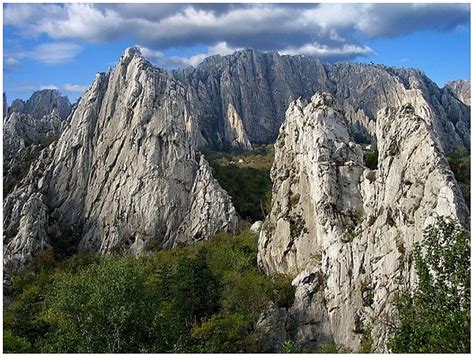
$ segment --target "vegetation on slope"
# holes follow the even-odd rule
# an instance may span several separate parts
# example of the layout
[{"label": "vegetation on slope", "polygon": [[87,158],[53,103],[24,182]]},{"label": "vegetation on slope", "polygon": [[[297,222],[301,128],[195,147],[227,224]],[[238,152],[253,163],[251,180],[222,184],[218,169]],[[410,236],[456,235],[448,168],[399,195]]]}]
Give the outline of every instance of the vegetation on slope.
[{"label": "vegetation on slope", "polygon": [[[3,170],[4,184],[3,191],[4,197],[12,191],[27,175],[32,165],[38,158],[42,150],[50,145],[59,138],[55,133],[47,133],[40,136],[40,143],[31,145],[25,148],[21,154],[21,158],[17,159],[14,166],[12,168],[10,160],[3,160]],[[7,179],[8,174],[12,175]]]},{"label": "vegetation on slope", "polygon": [[447,156],[450,167],[454,174],[456,179],[459,184],[465,201],[470,209],[470,153],[465,147],[460,147],[455,151]]},{"label": "vegetation on slope", "polygon": [[274,153],[273,144],[267,145],[256,146],[255,149],[244,153],[231,153],[209,152],[205,153],[207,159],[213,169],[215,178],[219,181],[220,185],[231,195],[234,205],[240,217],[245,220],[252,222],[264,219],[269,210],[271,202],[271,191],[272,185],[270,177],[270,170],[273,163]]},{"label": "vegetation on slope", "polygon": [[13,279],[13,301],[4,311],[4,351],[9,352],[249,352],[257,352],[261,349],[255,327],[258,318],[265,307],[272,302],[280,306],[289,306],[292,302],[294,291],[289,278],[282,276],[268,277],[258,270],[256,264],[257,243],[255,235],[246,231],[237,236],[221,235],[210,241],[195,246],[159,252],[149,256],[134,257],[117,255],[103,258],[89,253],[80,253],[58,263],[48,251],[40,255],[35,263],[25,269]]},{"label": "vegetation on slope", "polygon": [[428,227],[425,232],[425,238],[415,249],[415,262],[417,274],[419,278],[419,285],[413,294],[406,293],[401,297],[398,305],[400,318],[400,323],[389,345],[392,352],[401,353],[470,353],[470,239],[468,234],[461,225],[451,220],[439,218],[435,225]]}]

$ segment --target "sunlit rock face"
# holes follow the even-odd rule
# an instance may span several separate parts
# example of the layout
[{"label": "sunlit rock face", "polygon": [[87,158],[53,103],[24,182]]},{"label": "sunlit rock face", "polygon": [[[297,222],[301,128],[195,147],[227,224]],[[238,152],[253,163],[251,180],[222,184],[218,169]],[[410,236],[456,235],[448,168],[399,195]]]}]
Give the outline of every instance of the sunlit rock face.
[{"label": "sunlit rock face", "polygon": [[175,71],[173,75],[182,82],[186,90],[186,95],[194,120],[192,124],[191,136],[195,145],[216,148],[231,146],[247,149],[250,143],[273,142],[276,138],[289,104],[300,97],[309,100],[316,91],[325,91],[333,95],[343,109],[351,131],[357,142],[376,140],[376,119],[378,111],[388,106],[399,107],[409,103],[413,104],[417,115],[421,116],[432,128],[444,151],[451,151],[462,145],[470,147],[470,109],[450,91],[442,90],[422,72],[414,69],[399,69],[379,65],[348,63],[327,64],[309,56],[282,56],[275,52],[262,52],[250,49],[246,49],[227,56],[211,56],[195,68],[188,68]]},{"label": "sunlit rock face", "polygon": [[412,289],[417,284],[412,255],[415,243],[421,240],[424,228],[434,222],[435,216],[448,216],[468,224],[467,208],[430,122],[415,113],[429,111],[414,104],[406,104],[396,108],[390,107],[380,111],[374,124],[379,155],[377,170],[371,170],[365,166],[362,147],[354,142],[346,114],[332,95],[318,92],[307,102],[300,100],[291,102],[275,145],[275,161],[271,171],[273,186],[272,208],[263,225],[259,240],[258,264],[268,273],[281,272],[295,276],[296,295],[294,304],[287,312],[292,324],[289,333],[301,345],[315,347],[330,341],[356,351],[364,334],[371,333],[376,351],[386,351],[385,345],[395,311],[393,300],[400,288]]},{"label": "sunlit rock face", "polygon": [[155,68],[142,57],[137,49],[129,48],[111,72],[98,74],[95,81],[80,100],[58,141],[42,152],[25,179],[4,201],[5,249],[5,266],[17,267],[26,263],[40,250],[67,236],[80,248],[90,249],[105,254],[117,247],[137,254],[149,249],[165,248],[204,240],[221,231],[233,232],[237,217],[229,196],[217,183],[205,159],[195,152],[186,125],[190,119],[183,86],[165,71]]},{"label": "sunlit rock face", "polygon": [[462,102],[468,106],[470,106],[471,100],[471,87],[470,80],[458,80],[447,83],[444,89],[449,92]]}]

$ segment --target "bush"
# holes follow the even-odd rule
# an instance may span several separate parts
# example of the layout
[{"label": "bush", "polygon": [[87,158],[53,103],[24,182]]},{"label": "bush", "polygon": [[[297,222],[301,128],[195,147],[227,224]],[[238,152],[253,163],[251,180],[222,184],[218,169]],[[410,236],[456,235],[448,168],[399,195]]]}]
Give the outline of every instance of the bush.
[{"label": "bush", "polygon": [[241,218],[251,221],[263,220],[268,212],[271,204],[271,191],[272,185],[270,177],[270,171],[274,156],[273,147],[272,145],[258,147],[252,151],[239,155],[235,155],[211,152],[205,154],[214,172],[215,177],[223,188],[229,193],[232,198],[235,207]]},{"label": "bush", "polygon": [[466,148],[462,147],[447,156],[448,161],[451,169],[454,173],[455,177],[459,184],[466,204],[470,207],[470,152]]},{"label": "bush", "polygon": [[106,353],[140,351],[163,351],[170,347],[167,343],[166,335],[172,330],[169,319],[165,318],[158,309],[159,296],[160,290],[151,289],[146,283],[146,277],[143,269],[129,258],[113,259],[105,259],[99,264],[95,264],[80,271],[76,274],[65,273],[58,276],[47,299],[48,311],[48,319],[54,330],[47,338],[45,351],[54,352]]},{"label": "bush", "polygon": [[365,166],[372,170],[376,170],[378,166],[378,155],[379,155],[377,147],[374,143],[371,149],[364,154],[364,162]]},{"label": "bush", "polygon": [[287,341],[281,346],[280,351],[280,353],[296,353],[300,352],[298,348],[296,346],[293,341]]},{"label": "bush", "polygon": [[244,316],[240,314],[224,314],[215,315],[201,325],[196,325],[192,331],[192,336],[194,340],[195,352],[208,353],[226,353],[249,352],[248,347],[249,345],[247,339],[251,338],[250,335],[252,326]]},{"label": "bush", "polygon": [[3,335],[3,352],[8,353],[28,353],[33,352],[32,346],[26,339],[13,335],[10,331],[4,330]]},{"label": "bush", "polygon": [[179,248],[138,257],[122,256],[99,257],[90,253],[82,252],[59,262],[51,251],[46,251],[33,263],[13,279],[14,300],[4,311],[4,330],[9,332],[9,350],[20,352],[30,348],[32,352],[199,352],[258,352],[258,343],[255,333],[255,325],[261,313],[272,301],[279,306],[289,306],[292,300],[292,289],[289,278],[283,276],[269,277],[260,272],[257,266],[257,237],[247,229],[237,236],[225,234],[218,235],[213,240],[190,247]]},{"label": "bush", "polygon": [[416,246],[415,255],[415,262],[419,283],[418,287],[412,294],[406,293],[401,296],[398,305],[400,323],[389,344],[389,348],[395,353],[468,353],[470,349],[470,241],[469,236],[460,224],[450,219],[438,218],[436,224],[428,227],[425,232],[424,240]]},{"label": "bush", "polygon": [[272,296],[273,300],[278,307],[283,307],[289,309],[292,305],[294,301],[296,288],[291,285],[292,279],[291,277],[283,274],[277,274],[272,278],[273,282],[273,289]]}]

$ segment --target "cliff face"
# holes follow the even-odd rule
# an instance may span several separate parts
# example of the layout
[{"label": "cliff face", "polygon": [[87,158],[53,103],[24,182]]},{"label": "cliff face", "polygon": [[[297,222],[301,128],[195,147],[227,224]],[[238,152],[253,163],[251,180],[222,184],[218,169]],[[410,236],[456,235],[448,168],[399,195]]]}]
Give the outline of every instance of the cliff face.
[{"label": "cliff face", "polygon": [[26,102],[20,99],[14,100],[9,110],[10,113],[15,112],[28,114],[36,119],[40,119],[45,116],[49,115],[53,112],[56,112],[61,120],[65,120],[71,112],[72,108],[71,104],[67,96],[61,96],[59,91],[55,89],[46,89],[35,91],[32,95]]},{"label": "cliff face", "polygon": [[4,173],[3,182],[7,192],[22,179],[27,172],[32,161],[37,158],[39,151],[48,146],[52,142],[58,138],[63,127],[63,123],[67,118],[71,111],[72,107],[67,97],[61,97],[58,91],[54,90],[43,90],[35,92],[26,102],[19,99],[15,100],[10,108],[7,108],[6,98],[4,94],[4,100],[3,155]]},{"label": "cliff face", "polygon": [[455,97],[468,106],[470,106],[471,100],[471,90],[470,80],[456,80],[458,81],[454,81],[447,83],[444,89],[450,91]]},{"label": "cliff face", "polygon": [[[412,258],[413,245],[422,238],[422,231],[438,215],[454,217],[467,225],[468,212],[443,153],[461,145],[470,146],[469,107],[462,102],[467,100],[453,89],[440,89],[419,71],[349,63],[330,65],[304,56],[293,57],[247,50],[223,57],[210,57],[196,68],[170,73],[154,67],[133,48],[127,50],[112,72],[99,74],[67,119],[59,94],[41,92],[26,102],[14,101],[4,124],[4,150],[8,173],[23,161],[28,163],[11,172],[25,171],[4,200],[4,264],[7,274],[29,262],[39,251],[68,241],[75,248],[87,248],[105,255],[118,248],[136,255],[147,250],[173,247],[210,238],[219,231],[234,232],[237,217],[229,195],[218,185],[206,160],[196,152],[196,147],[220,147],[228,145],[248,149],[255,143],[277,139],[274,165],[272,169],[273,195],[271,211],[265,221],[259,237],[259,265],[268,273],[280,272],[295,275],[296,297],[291,309],[269,309],[259,323],[272,330],[275,338],[291,338],[301,345],[317,345],[331,341],[357,350],[363,335],[371,331],[376,350],[383,351],[394,311],[393,298],[401,288],[411,289],[416,282]],[[372,170],[364,165],[362,142],[370,140],[378,146],[378,169]]]},{"label": "cliff face", "polygon": [[[152,66],[134,49],[128,49],[112,72],[98,75],[95,81],[82,97],[61,136],[35,163],[23,183],[7,197],[4,203],[5,241],[5,261],[7,266],[15,267],[25,263],[39,250],[68,235],[80,247],[87,248],[106,254],[116,247],[125,248],[134,254],[153,247],[170,247],[180,243],[190,243],[207,238],[219,231],[234,231],[236,214],[229,197],[212,177],[209,167],[203,157],[198,158],[190,141],[187,128],[190,118],[183,87],[169,74]],[[28,225],[29,220],[36,224]]]},{"label": "cliff face", "polygon": [[291,104],[275,145],[275,160],[271,173],[273,184],[272,208],[263,225],[259,240],[259,264],[267,273],[282,272],[296,276],[293,282],[297,289],[294,305],[285,313],[295,328],[286,332],[303,345],[316,345],[330,341],[357,350],[364,332],[371,331],[376,350],[385,351],[385,341],[390,330],[389,323],[394,314],[393,297],[400,288],[414,288],[416,277],[412,260],[413,245],[422,238],[424,228],[441,215],[455,218],[468,225],[468,212],[430,122],[416,113],[422,111],[416,104],[381,110],[374,124],[379,154],[377,170],[371,170],[364,165],[363,150],[354,140],[349,131],[349,121],[335,99],[328,93],[318,93],[307,103],[299,99]]},{"label": "cliff face", "polygon": [[[193,124],[192,137],[196,146],[220,147],[229,144],[247,149],[249,143],[269,142],[275,140],[290,102],[300,97],[308,100],[317,90],[330,92],[342,105],[352,132],[357,133],[358,141],[369,140],[376,135],[376,116],[378,111],[388,106],[398,107],[410,103],[415,104],[416,114],[423,116],[432,127],[444,151],[450,151],[461,145],[470,146],[469,109],[450,92],[441,90],[419,70],[397,69],[383,66],[351,63],[325,64],[314,58],[302,56],[281,56],[277,53],[264,53],[249,49],[236,52],[228,56],[212,56],[197,67],[174,71],[174,76],[184,83],[191,111],[196,119]],[[239,118],[236,130],[235,118]],[[229,116],[229,108],[233,109]]]}]

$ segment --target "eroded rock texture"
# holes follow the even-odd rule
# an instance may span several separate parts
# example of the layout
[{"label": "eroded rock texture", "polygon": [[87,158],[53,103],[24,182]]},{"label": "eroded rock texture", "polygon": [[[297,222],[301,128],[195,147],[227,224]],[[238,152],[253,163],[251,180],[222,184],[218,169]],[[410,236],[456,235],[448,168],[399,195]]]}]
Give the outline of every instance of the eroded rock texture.
[{"label": "eroded rock texture", "polygon": [[456,80],[458,81],[453,81],[448,83],[445,87],[445,89],[449,90],[453,95],[465,104],[469,106],[470,106],[471,100],[471,89],[470,80]]},{"label": "eroded rock texture", "polygon": [[4,98],[3,155],[4,173],[3,181],[4,185],[4,192],[8,193],[12,188],[18,184],[28,171],[32,162],[37,159],[40,151],[59,138],[64,123],[71,111],[72,107],[67,97],[62,97],[57,90],[42,90],[36,92],[25,102],[18,99],[13,101],[12,106],[8,109],[5,94]]},{"label": "eroded rock texture", "polygon": [[307,103],[301,99],[291,103],[275,146],[275,161],[271,171],[273,186],[272,208],[263,225],[259,240],[259,264],[268,273],[280,272],[296,276],[293,282],[297,289],[294,304],[287,312],[293,327],[287,331],[300,345],[314,347],[331,341],[356,351],[364,334],[372,333],[374,349],[385,351],[385,344],[395,312],[393,298],[401,288],[413,288],[416,280],[412,258],[414,244],[422,238],[423,229],[439,215],[455,218],[468,225],[468,213],[456,182],[445,158],[431,121],[416,113],[431,114],[426,102],[418,102],[380,111],[374,124],[379,154],[377,170],[369,170],[364,164],[362,147],[354,142],[346,114],[329,93],[318,93]]},{"label": "eroded rock texture", "polygon": [[56,112],[61,120],[65,120],[71,112],[72,108],[71,104],[67,96],[61,96],[59,91],[55,89],[42,89],[34,92],[30,98],[26,102],[20,99],[15,99],[9,109],[9,113],[15,112],[28,114],[34,118],[39,119],[50,114],[54,111]]},{"label": "eroded rock texture", "polygon": [[282,56],[275,52],[264,53],[250,49],[246,49],[227,56],[211,56],[197,67],[175,71],[174,76],[184,83],[191,111],[195,118],[192,124],[192,137],[195,145],[218,148],[230,145],[247,149],[250,143],[270,142],[275,140],[289,104],[300,97],[309,100],[317,90],[327,91],[335,97],[344,109],[352,132],[356,133],[357,142],[368,141],[376,135],[376,117],[378,111],[388,106],[398,107],[409,103],[413,104],[417,115],[422,116],[433,128],[443,150],[450,151],[461,145],[470,147],[469,109],[450,92],[441,89],[420,71],[413,69],[397,69],[379,65],[349,63],[327,64],[309,56]]},{"label": "eroded rock texture", "polygon": [[[138,50],[131,48],[126,51],[113,71],[96,75],[96,79],[80,100],[60,138],[36,162],[21,185],[8,196],[4,202],[5,246],[5,262],[7,266],[21,266],[42,248],[68,236],[81,248],[91,249],[105,254],[118,247],[134,253],[206,239],[220,231],[233,231],[236,223],[236,213],[229,196],[213,178],[209,167],[204,158],[197,155],[190,140],[187,126],[191,120],[183,86],[168,73],[154,67],[142,58]],[[47,208],[47,215],[32,212],[36,207]],[[33,221],[34,225],[26,224]]]}]

